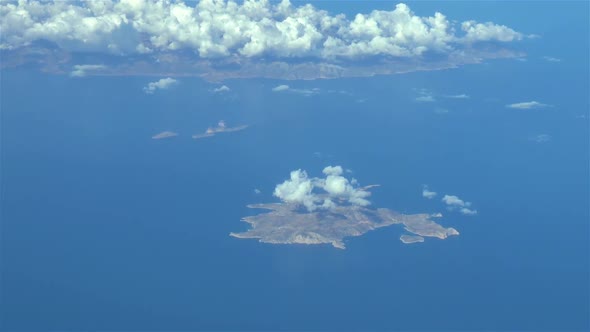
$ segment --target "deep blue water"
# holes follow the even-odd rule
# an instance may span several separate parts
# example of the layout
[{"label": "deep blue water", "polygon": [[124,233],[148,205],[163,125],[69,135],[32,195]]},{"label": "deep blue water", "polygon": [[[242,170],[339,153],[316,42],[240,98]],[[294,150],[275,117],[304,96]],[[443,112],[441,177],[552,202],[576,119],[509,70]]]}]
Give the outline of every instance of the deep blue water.
[{"label": "deep blue water", "polygon": [[[148,96],[141,91],[147,78],[86,78],[77,80],[22,71],[3,71],[2,79],[2,317],[5,330],[272,329],[398,329],[459,330],[472,329],[562,330],[587,328],[589,307],[588,120],[575,117],[586,113],[588,80],[580,72],[535,62],[497,61],[486,65],[465,67],[455,70],[363,79],[288,83],[295,87],[350,91],[352,96],[327,92],[311,97],[270,92],[276,81],[229,81],[233,91],[226,97],[209,94],[214,85],[187,78],[175,89]],[[443,224],[457,228],[462,235],[443,241],[428,239],[424,244],[408,246],[398,241],[401,228],[391,227],[346,240],[346,252],[326,246],[279,246],[232,238],[227,233],[248,228],[239,218],[249,214],[247,203],[274,201],[271,190],[298,167],[318,176],[324,166],[337,164],[351,169],[362,184],[380,183],[372,198],[374,205],[409,212],[444,212]],[[480,215],[471,218],[445,211],[441,202],[424,200],[420,195],[422,183],[441,193],[455,194],[473,202]],[[196,141],[189,137],[221,119],[234,124],[253,124],[248,130]],[[415,103],[415,88],[428,88],[439,94],[470,94],[467,100],[440,99],[437,103]],[[536,99],[556,107],[526,111],[504,108],[504,104]],[[178,130],[180,137],[155,141],[149,137],[162,130]],[[553,140],[540,145],[528,139],[535,134],[550,134]],[[540,71],[551,79],[530,83],[527,74]],[[567,89],[553,89],[566,81],[578,82]],[[447,114],[434,113],[435,108],[449,109]]]},{"label": "deep blue water", "polygon": [[[195,79],[183,79],[177,87],[148,96],[141,90],[153,77],[88,77],[81,79],[41,74],[27,69],[5,70],[1,73],[1,133],[0,314],[2,330],[361,330],[589,330],[589,318],[589,208],[588,49],[587,4],[513,2],[511,11],[492,3],[478,3],[475,11],[448,1],[442,9],[424,1],[409,4],[420,15],[431,15],[434,7],[455,19],[493,20],[524,32],[541,34],[543,39],[522,41],[529,54],[529,61],[501,60],[449,70],[370,78],[304,82],[284,82],[267,80],[227,81],[233,91],[223,96],[208,92],[218,86]],[[328,246],[281,246],[231,238],[229,232],[248,229],[239,218],[254,213],[245,204],[274,201],[272,189],[298,167],[317,177],[326,165],[343,165],[363,184],[381,183],[372,196],[373,205],[410,213],[443,211],[442,224],[457,228],[462,235],[444,241],[429,239],[419,245],[404,245],[397,239],[403,230],[395,226],[346,240],[345,252]],[[480,215],[469,217],[445,210],[441,201],[421,198],[423,183],[441,194],[454,194],[472,202]],[[224,118],[231,125],[252,124],[247,130],[196,141],[189,137]],[[273,93],[269,90],[280,83],[301,89],[320,88],[321,94],[312,97]],[[510,110],[503,105],[535,99],[555,107],[535,110]],[[416,103],[417,89],[432,89],[438,102]],[[180,137],[155,141],[149,137],[164,130],[178,131]],[[538,144],[529,138],[543,133],[552,136],[549,142]],[[472,98],[460,101],[441,96],[466,93]],[[559,64],[542,61],[543,54],[564,59]],[[532,17],[521,21],[517,16],[528,6]],[[568,21],[551,19],[560,10],[568,14]],[[370,8],[386,5],[373,1]],[[336,2],[325,2],[327,10]]]}]

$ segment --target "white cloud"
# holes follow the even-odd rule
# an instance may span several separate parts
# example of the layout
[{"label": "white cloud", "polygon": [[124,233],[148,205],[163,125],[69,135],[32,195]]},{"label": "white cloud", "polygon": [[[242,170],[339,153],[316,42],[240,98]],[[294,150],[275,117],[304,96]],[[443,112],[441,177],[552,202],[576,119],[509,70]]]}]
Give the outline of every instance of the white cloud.
[{"label": "white cloud", "polygon": [[463,200],[457,196],[453,195],[443,195],[442,201],[447,205],[449,210],[458,210],[461,214],[468,215],[476,215],[478,212],[474,209],[470,209],[472,203]]},{"label": "white cloud", "polygon": [[552,140],[552,136],[551,136],[547,134],[540,134],[530,138],[530,140],[535,142],[538,143],[544,143],[548,142]]},{"label": "white cloud", "polygon": [[255,194],[261,194],[261,190],[257,188],[256,188],[253,190]]},{"label": "white cloud", "polygon": [[434,96],[433,92],[427,89],[420,89],[416,92],[418,92],[419,96],[415,98],[415,101],[420,102],[435,102],[436,100],[434,97]]},{"label": "white cloud", "polygon": [[277,86],[273,88],[272,89],[273,92],[280,92],[289,90],[291,88],[287,85],[280,85],[278,86]]},{"label": "white cloud", "polygon": [[465,41],[469,42],[492,41],[509,42],[516,40],[521,40],[523,37],[522,33],[517,32],[503,25],[497,25],[491,22],[479,23],[472,21],[466,21],[461,24],[461,29],[466,32],[464,39]]},{"label": "white cloud", "polygon": [[427,186],[424,186],[423,188],[422,195],[424,198],[431,199],[437,196],[437,193],[433,191],[430,191]]},{"label": "white cloud", "polygon": [[424,96],[416,97],[415,100],[419,102],[434,102],[436,101],[434,97],[430,95],[426,96]]},{"label": "white cloud", "polygon": [[219,93],[228,92],[232,90],[228,87],[229,86],[224,85],[220,86],[222,87],[216,88],[212,91],[215,93]]},{"label": "white cloud", "polygon": [[340,166],[328,166],[324,168],[322,172],[326,175],[333,175],[337,176],[342,174],[343,172],[343,168]]},{"label": "white cloud", "polygon": [[[318,182],[317,186],[323,189],[332,197],[343,199],[355,205],[366,206],[371,203],[366,199],[370,194],[370,193],[361,189],[353,187],[350,181],[342,176],[343,172],[343,168],[339,166],[331,167],[333,166],[324,167],[323,173],[326,175],[325,179]],[[355,179],[352,180],[356,183]]]},{"label": "white cloud", "polygon": [[549,107],[552,105],[545,104],[535,101],[530,101],[528,102],[522,102],[510,104],[506,105],[506,107],[516,109],[533,109]]},{"label": "white cloud", "polygon": [[174,137],[178,136],[178,133],[170,131],[164,131],[162,132],[157,134],[153,136],[152,135],[152,139],[162,139]]},{"label": "white cloud", "polygon": [[455,95],[446,95],[443,97],[454,99],[469,99],[470,97],[469,95],[463,94],[459,94]]},{"label": "white cloud", "polygon": [[291,172],[290,175],[290,180],[286,180],[281,184],[277,185],[273,194],[275,196],[288,203],[293,203],[303,205],[310,211],[317,209],[316,203],[318,199],[316,195],[312,193],[314,186],[311,179],[309,179],[307,173],[299,169]]},{"label": "white cloud", "polygon": [[443,202],[448,205],[453,206],[458,206],[460,207],[469,206],[472,204],[464,201],[457,196],[451,195],[444,195],[444,196],[442,199]]},{"label": "white cloud", "polygon": [[428,52],[458,55],[464,50],[473,48],[463,44],[484,41],[509,42],[523,38],[522,34],[502,25],[466,21],[461,24],[462,33],[457,34],[453,21],[438,12],[428,17],[417,16],[403,3],[397,4],[393,10],[375,10],[367,14],[357,13],[352,20],[341,14],[332,15],[309,4],[298,6],[284,0],[280,2],[247,0],[243,2],[205,0],[194,2],[125,0],[118,2],[106,1],[2,2],[0,9],[0,49],[13,50],[43,40],[57,44],[60,48],[71,51],[105,52],[111,54],[160,54],[184,50],[196,52],[200,58],[262,57],[297,58],[310,57],[326,59],[342,58],[351,59],[374,56],[419,57]]},{"label": "white cloud", "polygon": [[416,89],[415,90],[418,94],[418,95],[415,99],[415,101],[420,102],[433,102],[437,101],[436,97],[440,97],[452,99],[469,99],[470,97],[469,95],[465,94],[448,95],[440,94],[434,92],[428,89]]},{"label": "white cloud", "polygon": [[94,72],[99,71],[106,68],[106,66],[102,65],[75,65],[70,73],[70,76],[75,77],[83,77],[87,75],[87,72]]},{"label": "white cloud", "polygon": [[307,97],[319,94],[320,90],[318,88],[308,89],[299,89],[291,88],[290,86],[286,85],[279,85],[271,89],[274,92],[288,92],[296,94],[299,94]]},{"label": "white cloud", "polygon": [[465,215],[476,215],[478,213],[477,210],[473,210],[468,208],[462,208],[458,211],[461,213]]},{"label": "white cloud", "polygon": [[165,90],[178,83],[178,81],[174,79],[170,78],[163,78],[155,82],[151,82],[145,87],[144,88],[145,93],[149,94],[153,94],[156,90],[161,89]]},{"label": "white cloud", "polygon": [[549,56],[543,56],[543,58],[545,61],[552,62],[559,62],[563,61],[561,59]]},{"label": "white cloud", "polygon": [[371,193],[365,190],[369,187],[358,187],[355,179],[350,181],[341,175],[345,172],[341,166],[327,166],[323,171],[325,178],[309,178],[306,172],[301,170],[292,171],[290,175],[290,179],[276,186],[274,195],[287,203],[302,205],[309,211],[313,211],[317,209],[330,209],[342,203],[360,206],[366,206],[371,203],[367,200]]}]

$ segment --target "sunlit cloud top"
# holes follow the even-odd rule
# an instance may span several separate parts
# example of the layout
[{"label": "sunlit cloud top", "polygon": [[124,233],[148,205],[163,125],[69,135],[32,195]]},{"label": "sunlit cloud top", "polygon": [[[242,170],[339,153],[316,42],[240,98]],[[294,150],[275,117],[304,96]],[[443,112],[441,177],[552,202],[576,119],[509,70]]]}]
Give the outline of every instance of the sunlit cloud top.
[{"label": "sunlit cloud top", "polygon": [[[287,0],[278,3],[250,0],[240,2],[217,0],[203,0],[195,2],[124,0],[119,2],[103,1],[72,2],[68,1],[44,2],[29,1],[5,2],[0,5],[0,50],[13,51],[25,48],[39,42],[51,43],[61,50],[72,52],[96,52],[111,55],[148,55],[154,62],[165,61],[162,56],[172,54],[193,54],[193,60],[258,61],[265,64],[271,61],[305,61],[315,64],[336,63],[340,61],[354,61],[377,57],[391,59],[414,59],[413,67],[420,67],[420,62],[427,62],[429,57],[448,57],[453,64],[481,60],[483,54],[477,51],[477,43],[493,43],[504,44],[522,39],[527,36],[506,26],[489,22],[479,23],[471,20],[455,24],[440,12],[427,17],[417,16],[403,3],[392,6],[392,10],[357,14],[350,18],[340,14],[330,14],[311,5],[293,5]],[[490,58],[498,54],[489,55],[489,45],[485,49]]]}]

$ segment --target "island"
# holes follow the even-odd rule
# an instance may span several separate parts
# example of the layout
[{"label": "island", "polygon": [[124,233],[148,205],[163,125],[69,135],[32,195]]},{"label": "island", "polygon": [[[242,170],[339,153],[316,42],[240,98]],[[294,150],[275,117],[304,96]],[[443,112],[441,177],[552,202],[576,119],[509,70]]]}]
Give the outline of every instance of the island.
[{"label": "island", "polygon": [[244,239],[248,238],[257,239],[261,242],[275,244],[331,244],[334,248],[345,249],[344,238],[349,237],[359,236],[376,229],[393,225],[403,225],[405,230],[415,235],[401,235],[400,240],[406,244],[424,241],[424,237],[431,237],[443,239],[460,233],[452,227],[446,228],[433,221],[432,218],[440,217],[440,214],[403,214],[384,208],[370,209],[366,207],[354,205],[338,205],[328,210],[305,211],[297,204],[281,203],[253,204],[247,206],[251,208],[268,210],[268,212],[242,218],[244,222],[250,224],[250,229],[241,233],[231,232],[230,236]]},{"label": "island", "polygon": [[178,136],[178,134],[174,132],[170,131],[164,131],[160,133],[153,136],[152,135],[152,139],[161,139],[174,137]]},{"label": "island", "polygon": [[197,139],[209,137],[211,137],[217,134],[217,133],[230,132],[240,131],[245,129],[249,126],[247,125],[242,125],[234,127],[227,127],[225,121],[221,120],[216,127],[210,127],[202,134],[196,134],[192,136],[192,138]]},{"label": "island", "polygon": [[401,240],[404,244],[419,243],[424,242],[424,238],[421,236],[413,235],[409,235],[405,234],[400,236],[400,242]]}]

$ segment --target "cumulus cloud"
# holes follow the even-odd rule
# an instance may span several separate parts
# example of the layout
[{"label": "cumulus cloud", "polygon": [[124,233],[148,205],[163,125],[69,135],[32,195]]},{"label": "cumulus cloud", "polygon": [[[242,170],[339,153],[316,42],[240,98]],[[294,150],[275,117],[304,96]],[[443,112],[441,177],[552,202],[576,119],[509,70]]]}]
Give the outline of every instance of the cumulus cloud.
[{"label": "cumulus cloud", "polygon": [[305,171],[299,169],[290,173],[290,179],[276,186],[273,195],[287,203],[295,204],[303,206],[309,211],[313,211],[319,209],[330,209],[341,204],[347,204],[361,206],[371,205],[367,198],[371,195],[366,189],[370,187],[357,187],[358,183],[355,179],[349,180],[341,175],[345,172],[341,166],[329,166],[323,169],[324,178],[310,178]]},{"label": "cumulus cloud", "polygon": [[[111,55],[145,55],[161,64],[173,54],[197,54],[200,59],[214,60],[223,59],[241,63],[248,59],[303,59],[315,62],[321,61],[328,62],[335,61],[333,65],[314,68],[315,72],[306,73],[317,78],[346,73],[341,61],[351,61],[376,57],[408,59],[416,59],[414,70],[427,68],[422,62],[432,55],[447,57],[451,67],[459,63],[471,63],[502,55],[489,53],[489,47],[476,51],[477,43],[490,41],[506,43],[521,39],[523,35],[503,25],[467,21],[460,24],[461,29],[456,29],[454,21],[437,12],[430,16],[417,16],[405,3],[398,4],[390,10],[375,10],[369,13],[360,13],[348,17],[343,14],[332,14],[308,4],[295,6],[286,0],[280,2],[247,0],[242,2],[213,0],[203,0],[194,2],[166,1],[105,0],[101,1],[66,1],[44,2],[29,1],[3,2],[0,6],[0,50],[16,50],[34,45],[39,42],[52,43],[64,51],[79,52],[107,53]],[[284,68],[283,61],[276,70],[284,70],[285,77],[297,77],[296,71]],[[185,69],[175,61],[177,70]]]},{"label": "cumulus cloud", "polygon": [[[339,166],[331,167],[333,166],[324,167],[323,173],[327,176],[325,179],[318,182],[317,186],[323,189],[332,197],[343,199],[355,205],[366,206],[371,203],[366,198],[371,195],[369,192],[353,187],[350,181],[342,176],[343,172],[343,168]],[[352,179],[352,183],[356,183],[356,179]]]},{"label": "cumulus cloud", "polygon": [[449,210],[454,210],[458,209],[459,212],[465,215],[476,215],[478,210],[470,209],[472,203],[463,200],[457,196],[453,195],[444,195],[442,199],[443,202],[447,205]]},{"label": "cumulus cloud", "polygon": [[215,93],[222,93],[231,91],[231,90],[228,86],[224,85],[220,86],[222,87],[216,88],[212,91]]},{"label": "cumulus cloud", "polygon": [[448,205],[454,206],[458,206],[462,207],[466,206],[470,206],[471,203],[467,202],[465,202],[457,196],[451,195],[444,195],[444,197],[442,199],[443,202]]},{"label": "cumulus cloud", "polygon": [[549,107],[552,105],[545,104],[535,101],[530,101],[528,102],[522,102],[510,104],[506,105],[506,107],[516,109],[533,109]]},{"label": "cumulus cloud", "polygon": [[437,196],[437,193],[433,191],[430,191],[427,186],[423,186],[422,196],[425,198],[430,199],[431,199]]},{"label": "cumulus cloud", "polygon": [[314,186],[311,179],[308,176],[306,172],[299,169],[291,172],[290,175],[290,180],[286,180],[281,184],[277,185],[274,191],[273,195],[288,203],[300,204],[306,207],[310,211],[317,209],[317,202],[319,199],[316,195],[312,193]]},{"label": "cumulus cloud", "polygon": [[523,38],[523,34],[515,31],[514,30],[503,25],[498,25],[491,22],[482,23],[478,23],[472,20],[466,21],[461,24],[461,29],[466,32],[464,40],[469,42],[488,41],[510,42],[516,40],[520,40]]},{"label": "cumulus cloud", "polygon": [[70,76],[75,77],[82,77],[86,76],[88,72],[93,72],[99,71],[106,68],[106,66],[104,65],[98,65],[94,64],[96,65],[75,65],[70,73]]},{"label": "cumulus cloud", "polygon": [[145,93],[149,94],[153,94],[156,90],[163,89],[163,90],[168,89],[172,86],[178,83],[178,81],[172,78],[164,78],[154,82],[148,83],[148,84],[144,89]]}]

